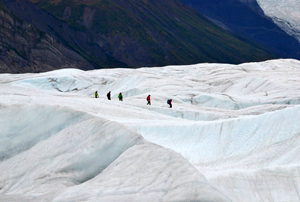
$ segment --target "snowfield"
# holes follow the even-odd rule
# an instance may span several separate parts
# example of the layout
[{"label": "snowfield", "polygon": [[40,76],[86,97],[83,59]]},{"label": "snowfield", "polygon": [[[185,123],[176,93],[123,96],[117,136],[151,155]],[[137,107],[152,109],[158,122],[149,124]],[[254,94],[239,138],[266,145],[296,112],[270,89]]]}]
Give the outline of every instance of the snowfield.
[{"label": "snowfield", "polygon": [[[300,201],[300,61],[287,59],[237,65],[221,64],[201,64],[185,66],[170,66],[158,68],[123,69],[108,69],[89,71],[68,69],[36,74],[0,74],[0,202],[54,202],[97,201],[120,202],[202,201],[221,202]],[[107,100],[106,95],[107,91],[112,91],[112,100]],[[173,108],[168,108],[167,99],[173,99]],[[116,99],[120,91],[124,98],[122,102]],[[150,94],[152,105],[147,105],[146,97]],[[94,91],[98,91],[100,98],[94,99]]]}]

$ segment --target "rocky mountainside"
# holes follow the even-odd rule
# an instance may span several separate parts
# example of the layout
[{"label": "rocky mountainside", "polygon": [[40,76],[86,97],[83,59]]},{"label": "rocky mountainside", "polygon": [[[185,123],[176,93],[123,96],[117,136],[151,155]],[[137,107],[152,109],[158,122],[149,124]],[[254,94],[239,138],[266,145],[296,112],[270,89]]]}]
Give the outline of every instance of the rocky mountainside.
[{"label": "rocky mountainside", "polygon": [[72,68],[91,69],[94,67],[77,53],[64,46],[62,42],[48,33],[34,27],[30,23],[19,18],[14,15],[7,10],[1,2],[0,4],[0,22],[1,26],[0,37],[0,73],[6,72],[7,73],[12,73],[37,72],[65,68]]},{"label": "rocky mountainside", "polygon": [[[49,1],[45,0],[31,0],[31,3],[25,0],[0,0],[3,14],[1,20],[4,27],[7,23],[6,16],[12,17],[10,28],[6,28],[6,34],[1,45],[3,58],[2,62],[3,72],[30,72],[45,71],[56,68],[64,68],[68,67],[84,69],[118,67],[133,67],[190,64],[205,62],[240,63],[251,61],[259,61],[274,58],[274,56],[261,47],[249,41],[237,38],[214,24],[189,7],[176,0],[155,0],[151,1],[129,0],[84,0],[80,1],[72,0]],[[34,33],[26,35],[28,25]],[[16,29],[20,33],[15,37]]]},{"label": "rocky mountainside", "polygon": [[[290,36],[271,20],[272,19],[265,15],[263,10],[257,2],[256,0],[184,0],[180,0],[185,4],[190,6],[209,18],[218,25],[223,27],[235,34],[239,35],[257,43],[265,47],[274,54],[275,54],[279,57],[300,59],[300,43],[295,38]],[[272,5],[271,1],[268,0],[270,8]]]}]

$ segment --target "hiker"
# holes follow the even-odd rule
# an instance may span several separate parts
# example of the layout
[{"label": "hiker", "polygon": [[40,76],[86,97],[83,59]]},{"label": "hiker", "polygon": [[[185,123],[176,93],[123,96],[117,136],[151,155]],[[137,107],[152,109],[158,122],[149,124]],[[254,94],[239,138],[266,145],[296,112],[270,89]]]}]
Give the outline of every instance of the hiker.
[{"label": "hiker", "polygon": [[99,98],[98,92],[96,90],[95,93],[95,98]]},{"label": "hiker", "polygon": [[168,103],[171,109],[172,107],[172,99],[168,99],[167,101],[167,105]]},{"label": "hiker", "polygon": [[146,101],[147,99],[147,105],[151,105],[150,95],[148,95]]},{"label": "hiker", "polygon": [[119,101],[123,101],[123,97],[121,91],[118,96],[119,100]]},{"label": "hiker", "polygon": [[107,94],[108,101],[109,100],[111,100],[111,92],[110,90]]}]

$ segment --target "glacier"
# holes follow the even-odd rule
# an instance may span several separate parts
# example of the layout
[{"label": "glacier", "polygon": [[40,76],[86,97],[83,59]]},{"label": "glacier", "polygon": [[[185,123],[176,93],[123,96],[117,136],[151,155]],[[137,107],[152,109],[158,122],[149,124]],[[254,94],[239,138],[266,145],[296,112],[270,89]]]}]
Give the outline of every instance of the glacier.
[{"label": "glacier", "polygon": [[[85,71],[74,69],[66,69],[34,74],[0,74],[0,201],[11,202],[25,201],[29,202],[106,201],[209,201],[213,202],[222,201],[244,202],[263,201],[300,201],[300,80],[300,61],[289,59],[279,59],[262,62],[236,65],[226,64],[202,64],[132,69],[108,69]],[[168,108],[167,99],[173,99],[173,108]],[[147,105],[146,96],[150,94],[152,106]],[[123,102],[118,101],[117,96],[121,91],[123,95]],[[112,92],[112,100],[107,100],[106,95],[108,91]],[[100,98],[94,98],[94,91],[98,91]]]}]

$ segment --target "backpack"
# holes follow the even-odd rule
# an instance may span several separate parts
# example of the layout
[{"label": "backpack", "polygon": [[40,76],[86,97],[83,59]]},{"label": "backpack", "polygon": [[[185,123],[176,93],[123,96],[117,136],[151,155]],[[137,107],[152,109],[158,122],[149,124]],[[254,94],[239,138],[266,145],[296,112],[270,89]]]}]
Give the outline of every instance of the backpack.
[{"label": "backpack", "polygon": [[170,100],[168,98],[167,103],[168,104],[170,104]]}]

